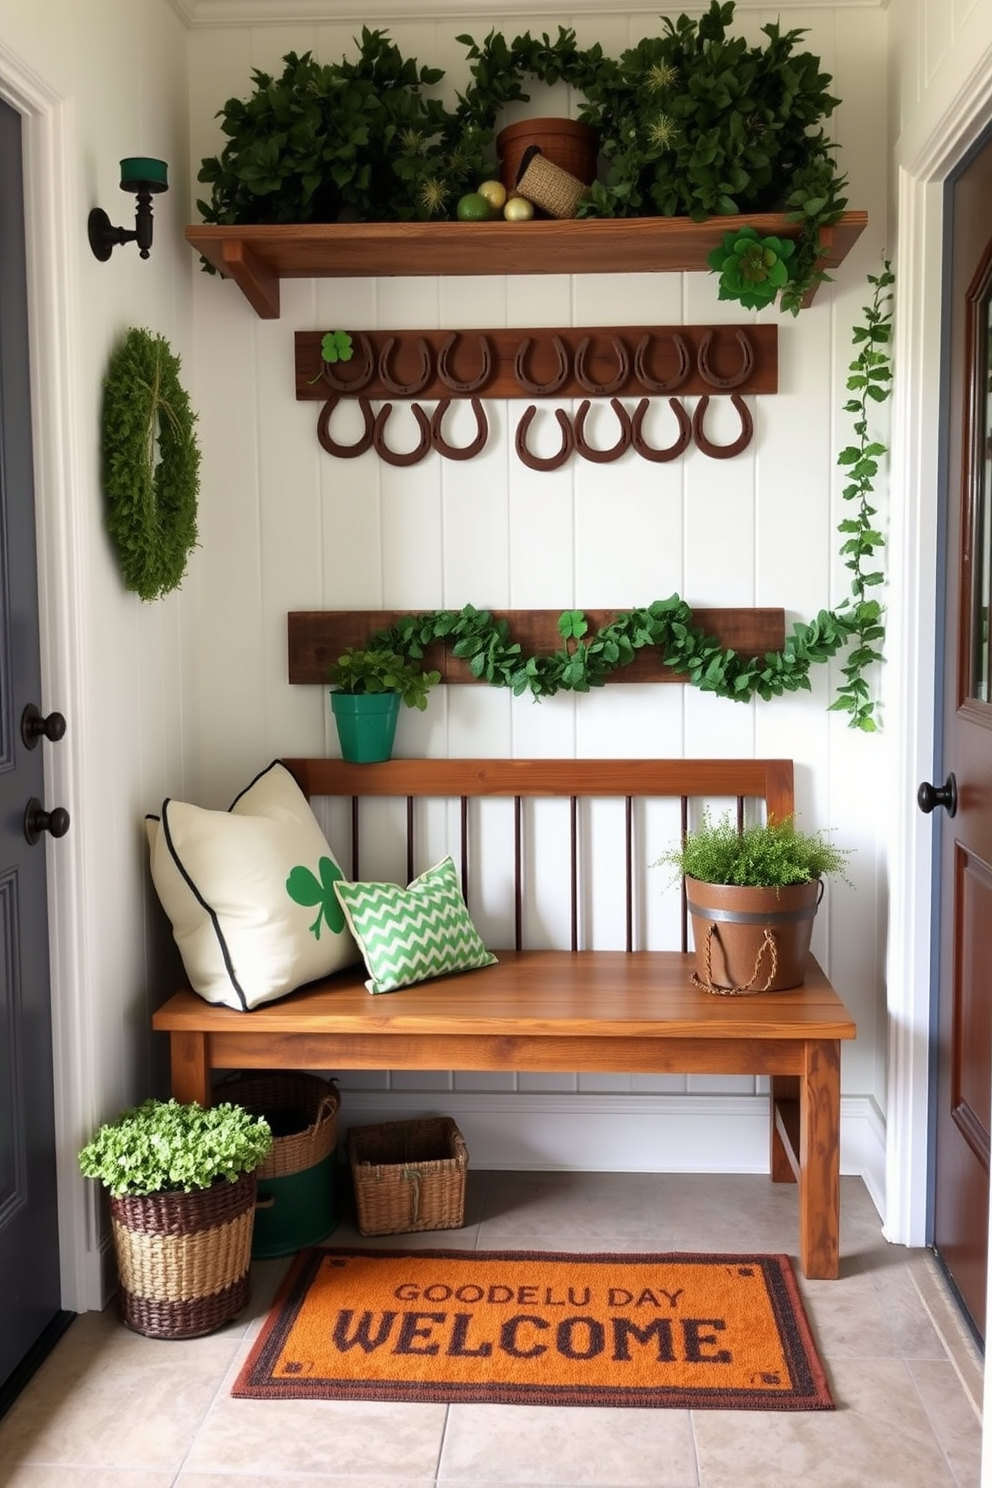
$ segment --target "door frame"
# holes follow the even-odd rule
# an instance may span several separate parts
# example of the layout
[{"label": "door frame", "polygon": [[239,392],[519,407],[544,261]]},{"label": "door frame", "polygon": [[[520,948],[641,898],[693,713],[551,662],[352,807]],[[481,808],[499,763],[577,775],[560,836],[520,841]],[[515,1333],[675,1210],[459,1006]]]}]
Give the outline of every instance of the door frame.
[{"label": "door frame", "polygon": [[917,1246],[927,1242],[930,1153],[929,1109],[934,937],[931,930],[936,854],[933,822],[916,809],[916,790],[920,780],[940,777],[939,741],[935,741],[937,646],[936,626],[943,562],[940,489],[944,437],[933,369],[944,367],[941,316],[944,281],[945,182],[992,121],[992,75],[977,68],[912,156],[895,159],[898,225],[891,488],[892,591],[889,737],[892,754],[890,925],[887,963],[890,1071],[887,1110],[887,1239]]},{"label": "door frame", "polygon": [[[45,798],[70,803],[81,826],[85,819],[83,780],[87,729],[83,627],[81,621],[85,544],[82,522],[83,503],[73,499],[82,461],[76,410],[81,406],[76,369],[74,265],[85,241],[84,214],[76,184],[73,105],[0,41],[0,96],[22,116],[36,515],[43,712],[56,708],[71,721],[66,748],[45,752]],[[95,1196],[79,1174],[76,1158],[80,1133],[93,1129],[95,1094],[89,1072],[96,1068],[85,1010],[85,989],[91,982],[86,908],[85,831],[72,831],[48,857],[48,894],[60,1258],[63,1308],[75,1312],[102,1306],[102,1240]]]}]

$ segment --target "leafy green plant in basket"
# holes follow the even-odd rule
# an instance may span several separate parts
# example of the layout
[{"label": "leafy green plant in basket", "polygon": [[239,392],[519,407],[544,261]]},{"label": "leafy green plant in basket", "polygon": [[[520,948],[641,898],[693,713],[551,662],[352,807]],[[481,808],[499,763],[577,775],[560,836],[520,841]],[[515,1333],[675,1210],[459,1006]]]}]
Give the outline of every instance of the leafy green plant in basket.
[{"label": "leafy green plant in basket", "polygon": [[96,1179],[115,1197],[208,1189],[219,1178],[234,1183],[242,1174],[253,1171],[265,1158],[272,1144],[272,1133],[264,1118],[253,1116],[241,1106],[224,1103],[204,1108],[195,1103],[149,1099],[102,1126],[79,1153],[79,1166],[84,1176]]},{"label": "leafy green plant in basket", "polygon": [[834,846],[821,832],[809,833],[798,830],[792,817],[779,822],[745,824],[741,831],[729,813],[715,820],[708,811],[703,811],[699,824],[657,860],[657,865],[669,865],[681,875],[706,883],[768,888],[776,888],[805,883],[827,876],[836,876],[847,882],[846,868],[849,851]]}]

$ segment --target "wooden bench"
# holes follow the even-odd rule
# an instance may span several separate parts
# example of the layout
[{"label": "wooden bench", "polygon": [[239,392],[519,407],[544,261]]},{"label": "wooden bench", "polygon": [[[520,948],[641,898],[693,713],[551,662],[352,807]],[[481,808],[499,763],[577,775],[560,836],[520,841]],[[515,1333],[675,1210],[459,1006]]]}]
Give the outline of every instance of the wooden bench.
[{"label": "wooden bench", "polygon": [[[838,1276],[840,1040],[854,1038],[856,1025],[815,961],[801,989],[739,997],[714,996],[692,986],[683,897],[680,950],[638,950],[634,944],[637,877],[643,864],[636,846],[643,800],[678,798],[677,819],[685,828],[691,798],[734,799],[741,820],[748,800],[761,801],[769,816],[780,819],[793,811],[793,767],[789,760],[398,760],[360,767],[329,759],[284,761],[309,797],[346,797],[352,843],[352,877],[361,877],[363,803],[373,797],[396,797],[405,823],[407,879],[429,864],[417,861],[418,820],[430,801],[456,801],[458,861],[468,902],[473,905],[469,868],[478,863],[473,834],[478,798],[508,797],[512,803],[513,947],[497,950],[498,965],[377,996],[367,993],[361,964],[248,1013],[209,1004],[187,989],[174,995],[153,1017],[153,1027],[170,1035],[172,1091],[178,1099],[210,1103],[213,1071],[247,1068],[401,1070],[466,1070],[742,1074],[770,1077],[770,1178],[798,1184],[799,1260],[806,1277]],[[591,798],[615,798],[623,817],[626,947],[606,950],[580,948],[582,921],[583,822]],[[570,884],[571,949],[526,949],[529,801],[564,797]]]}]

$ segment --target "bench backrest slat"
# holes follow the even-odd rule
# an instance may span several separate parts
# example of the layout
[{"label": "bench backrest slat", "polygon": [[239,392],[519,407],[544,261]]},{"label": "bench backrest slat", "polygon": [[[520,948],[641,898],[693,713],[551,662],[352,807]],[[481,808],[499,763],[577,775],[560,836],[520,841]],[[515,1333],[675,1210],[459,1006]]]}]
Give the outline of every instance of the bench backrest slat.
[{"label": "bench backrest slat", "polygon": [[[399,759],[363,766],[324,758],[283,760],[308,797],[350,797],[352,876],[361,877],[360,800],[371,797],[405,799],[407,882],[416,873],[415,804],[418,799],[459,800],[460,873],[463,892],[469,899],[469,805],[476,798],[507,797],[513,800],[513,901],[515,948],[523,948],[525,839],[523,805],[527,799],[566,798],[569,803],[569,931],[572,951],[579,949],[580,856],[579,805],[586,798],[618,798],[624,801],[624,930],[626,951],[634,950],[634,802],[640,798],[678,798],[682,835],[689,829],[690,803],[695,798],[734,798],[738,828],[743,827],[747,800],[762,801],[769,820],[783,820],[794,811],[794,771],[791,759],[643,760]],[[681,950],[689,948],[684,884],[681,891]]]}]

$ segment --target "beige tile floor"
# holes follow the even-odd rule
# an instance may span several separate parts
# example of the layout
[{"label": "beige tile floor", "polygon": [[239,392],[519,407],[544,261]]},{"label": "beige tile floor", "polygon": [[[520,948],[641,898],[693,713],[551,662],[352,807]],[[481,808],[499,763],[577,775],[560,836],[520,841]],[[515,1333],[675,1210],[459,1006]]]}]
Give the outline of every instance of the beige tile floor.
[{"label": "beige tile floor", "polygon": [[[287,1262],[256,1264],[251,1307],[245,1317],[207,1339],[173,1342],[152,1341],[126,1331],[111,1310],[78,1318],[0,1425],[1,1488],[384,1488],[796,1488],[979,1488],[981,1361],[928,1254],[885,1244],[877,1215],[860,1180],[842,1180],[842,1276],[838,1282],[800,1283],[838,1408],[828,1413],[678,1411],[246,1401],[231,1399],[230,1386]],[[403,1243],[485,1248],[796,1251],[796,1190],[752,1176],[472,1172],[469,1176],[465,1229],[403,1238]],[[347,1214],[329,1243],[394,1244],[392,1239],[362,1241]]]}]

